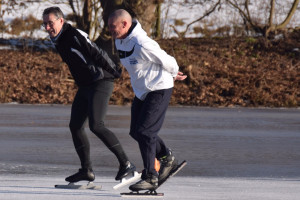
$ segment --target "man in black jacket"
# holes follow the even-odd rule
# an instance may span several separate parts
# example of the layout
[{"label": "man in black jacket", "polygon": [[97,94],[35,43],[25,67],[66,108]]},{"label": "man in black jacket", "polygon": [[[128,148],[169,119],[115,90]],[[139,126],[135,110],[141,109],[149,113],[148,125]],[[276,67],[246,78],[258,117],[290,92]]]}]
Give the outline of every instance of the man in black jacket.
[{"label": "man in black jacket", "polygon": [[88,35],[82,31],[76,29],[64,21],[64,17],[62,12],[59,7],[49,7],[43,11],[43,25],[64,62],[68,65],[70,71],[78,87],[77,93],[72,104],[70,124],[69,125],[75,148],[81,162],[81,167],[77,173],[66,178],[67,182],[77,182],[82,180],[93,181],[95,178],[90,159],[90,147],[87,135],[84,130],[84,124],[87,118],[89,119],[89,128],[97,137],[101,139],[104,143],[116,156],[120,164],[119,171],[115,179],[120,180],[135,170],[135,166],[129,162],[128,158],[123,149],[119,141],[114,134],[104,126],[104,118],[106,114],[108,103],[113,90],[114,78],[120,77],[121,71],[109,57],[106,53],[89,40]]}]

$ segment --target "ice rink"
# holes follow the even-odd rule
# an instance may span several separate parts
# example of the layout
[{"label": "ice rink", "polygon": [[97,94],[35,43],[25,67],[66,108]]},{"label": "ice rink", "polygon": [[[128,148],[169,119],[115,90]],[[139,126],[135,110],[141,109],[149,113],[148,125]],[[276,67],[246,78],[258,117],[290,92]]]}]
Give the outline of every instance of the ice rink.
[{"label": "ice rink", "polygon": [[[166,184],[162,186],[157,192],[164,192],[164,197],[156,197],[156,199],[183,200],[256,200],[295,200],[299,199],[300,191],[300,179],[270,178],[228,178],[206,177],[180,177],[172,177]],[[148,199],[150,198],[140,198],[121,197],[119,192],[127,192],[126,188],[115,190],[111,188],[116,184],[111,177],[97,177],[95,184],[99,184],[103,187],[101,191],[95,190],[78,190],[56,189],[52,186],[57,183],[63,183],[61,177],[57,177],[33,175],[19,174],[14,176],[1,175],[0,192],[0,199],[3,200],[45,200],[97,200],[101,199],[105,200],[120,199]]]},{"label": "ice rink", "polygon": [[[300,198],[300,109],[234,108],[170,107],[168,111],[164,126],[160,135],[173,150],[178,160],[187,160],[188,164],[182,171],[159,188],[158,192],[164,192],[162,199],[178,200],[187,199],[208,200],[212,199],[249,200],[296,200]],[[87,129],[91,145],[91,156],[96,177],[95,184],[102,185],[102,190],[77,190],[55,189],[54,184],[64,184],[64,178],[78,170],[79,166],[79,161],[74,149],[68,127],[70,111],[70,106],[58,105],[24,105],[0,104],[0,200],[42,199],[69,200],[85,199],[89,200],[98,199],[121,199],[120,192],[128,192],[127,187],[117,190],[111,188],[119,182],[114,181],[118,166],[117,160],[95,136]],[[110,106],[107,114],[106,125],[117,135],[130,159],[141,171],[142,167],[141,159],[137,145],[128,135],[130,116],[130,107]],[[143,198],[123,198],[127,199],[145,199]]]}]

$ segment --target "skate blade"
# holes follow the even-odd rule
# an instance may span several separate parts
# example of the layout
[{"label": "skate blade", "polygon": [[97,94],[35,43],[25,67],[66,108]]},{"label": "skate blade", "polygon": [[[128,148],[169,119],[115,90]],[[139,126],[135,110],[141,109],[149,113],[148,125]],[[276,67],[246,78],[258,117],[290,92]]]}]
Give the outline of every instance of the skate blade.
[{"label": "skate blade", "polygon": [[70,183],[66,185],[55,185],[55,188],[64,189],[76,189],[83,190],[88,189],[97,190],[101,190],[102,188],[102,186],[100,185],[95,185],[94,183],[90,182],[86,185],[75,185],[74,183]]},{"label": "skate blade", "polygon": [[142,197],[140,198],[145,197],[143,198],[147,197],[151,197],[151,198],[155,197],[159,198],[164,197],[164,193],[158,193],[155,191],[148,191],[144,192],[133,192],[125,193],[121,193],[121,197]]},{"label": "skate blade", "polygon": [[114,186],[113,189],[116,190],[125,186],[133,182],[134,182],[138,181],[141,177],[141,173],[138,173],[136,170],[133,175],[134,176],[128,179],[124,178],[120,181],[120,183]]},{"label": "skate blade", "polygon": [[182,168],[186,166],[187,162],[184,160],[174,171],[170,174],[168,178],[169,178],[176,175]]},{"label": "skate blade", "polygon": [[174,176],[185,166],[186,166],[187,162],[185,160],[177,166],[177,168],[172,171],[163,181],[159,182],[159,184],[157,188],[158,188],[163,184],[170,178]]}]

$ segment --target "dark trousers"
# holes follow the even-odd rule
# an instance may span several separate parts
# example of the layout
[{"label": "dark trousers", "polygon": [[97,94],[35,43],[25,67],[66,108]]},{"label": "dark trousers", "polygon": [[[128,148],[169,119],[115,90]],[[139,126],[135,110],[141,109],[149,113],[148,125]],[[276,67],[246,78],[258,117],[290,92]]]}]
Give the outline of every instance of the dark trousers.
[{"label": "dark trousers", "polygon": [[130,135],[138,142],[142,157],[145,169],[147,174],[157,175],[154,165],[155,165],[155,158],[159,158],[167,154],[167,150],[166,146],[163,141],[158,135],[158,133],[162,126],[170,99],[172,94],[172,88],[168,89],[155,91],[148,93],[144,101],[142,101],[136,97],[134,99],[131,110],[131,116]]},{"label": "dark trousers", "polygon": [[69,126],[71,131],[74,145],[77,153],[80,159],[82,168],[91,168],[90,153],[90,146],[88,138],[84,130],[84,124],[88,117],[90,131],[91,130],[98,138],[100,138],[103,142],[116,156],[121,164],[125,164],[128,159],[114,133],[112,132],[104,126],[104,120],[107,110],[108,103],[113,90],[114,84],[112,81],[103,79],[103,80],[98,81],[92,85],[87,87],[80,87],[78,90],[73,102],[71,112],[71,117]]}]

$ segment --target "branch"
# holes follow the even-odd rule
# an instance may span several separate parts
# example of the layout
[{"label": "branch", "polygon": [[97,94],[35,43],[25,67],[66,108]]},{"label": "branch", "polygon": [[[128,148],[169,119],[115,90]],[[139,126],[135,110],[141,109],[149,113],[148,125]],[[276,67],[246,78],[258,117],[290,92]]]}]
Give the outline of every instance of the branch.
[{"label": "branch", "polygon": [[246,10],[246,14],[237,4],[237,2],[235,3],[231,2],[233,1],[227,0],[226,0],[228,3],[239,11],[243,19],[244,18],[256,32],[261,32],[259,33],[265,34],[264,31],[264,27],[263,27],[258,24],[256,24],[252,21],[250,13],[248,6],[249,2],[249,0],[245,0],[245,4],[244,5]]},{"label": "branch", "polygon": [[300,0],[295,0],[289,12],[287,17],[286,18],[282,23],[277,26],[276,25],[276,29],[282,29],[286,27],[286,26],[290,21],[296,10]]},{"label": "branch", "polygon": [[178,31],[174,25],[170,25],[171,29],[172,27],[174,31],[178,36],[180,38],[184,37],[184,36],[186,32],[187,31],[183,32]]},{"label": "branch", "polygon": [[69,4],[74,14],[77,15],[74,5],[74,4],[73,0],[69,0]]},{"label": "branch", "polygon": [[273,25],[273,18],[275,11],[275,0],[271,0],[270,4],[271,4],[270,14],[269,19],[269,27],[272,27]]},{"label": "branch", "polygon": [[245,0],[245,7],[249,21],[252,22],[252,21],[249,9],[249,0]]},{"label": "branch", "polygon": [[249,10],[247,10],[247,14],[248,13],[247,15],[240,7],[229,0],[227,0],[228,3],[238,10],[245,19],[252,25],[253,25],[252,21],[250,17]]},{"label": "branch", "polygon": [[[218,5],[220,5],[221,1],[222,0],[219,0],[212,8],[201,17],[193,21],[187,25],[185,30],[181,33],[180,34],[180,35],[185,36],[186,33],[191,25],[199,21],[200,21],[211,14],[212,13],[214,12]],[[171,28],[173,28],[176,33],[176,30],[174,26]]]}]

